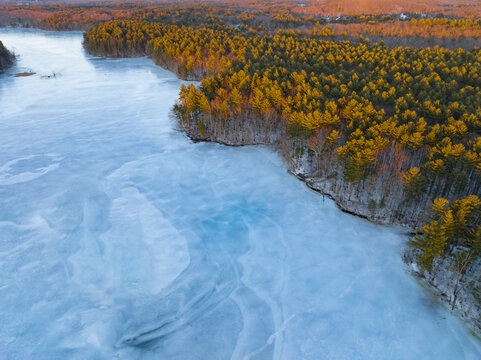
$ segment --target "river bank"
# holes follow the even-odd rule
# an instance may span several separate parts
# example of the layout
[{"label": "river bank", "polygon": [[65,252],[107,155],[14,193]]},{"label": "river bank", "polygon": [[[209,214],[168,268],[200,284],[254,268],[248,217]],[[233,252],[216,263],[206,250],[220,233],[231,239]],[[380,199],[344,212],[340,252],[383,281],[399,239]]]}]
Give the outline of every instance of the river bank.
[{"label": "river bank", "polygon": [[[236,147],[263,145],[271,148],[282,156],[287,171],[301,181],[309,188],[333,201],[340,210],[346,213],[366,220],[375,224],[389,226],[401,226],[405,235],[411,237],[418,231],[417,222],[406,223],[404,218],[394,222],[389,212],[376,210],[367,206],[368,200],[367,195],[362,198],[357,197],[357,201],[347,200],[347,197],[342,197],[332,184],[328,177],[322,178],[305,174],[306,166],[299,160],[293,161],[292,152],[285,152],[286,146],[281,144],[288,141],[282,131],[275,131],[274,140],[261,140],[268,138],[265,134],[255,135],[245,136],[246,132],[242,132],[243,136],[239,137],[239,134],[230,134],[224,131],[218,139],[215,133],[210,133],[208,125],[201,134],[198,123],[186,123],[180,116],[174,117],[185,133],[194,143],[205,142],[214,142],[225,146]],[[480,285],[478,279],[469,286],[462,292],[457,295],[457,299],[454,310],[452,307],[452,294],[456,276],[450,269],[451,264],[440,264],[432,274],[424,271],[417,265],[414,257],[407,251],[402,257],[408,272],[414,277],[429,291],[436,296],[446,309],[455,313],[477,337],[481,339],[481,299],[479,291]],[[307,164],[312,162],[303,157]]]}]

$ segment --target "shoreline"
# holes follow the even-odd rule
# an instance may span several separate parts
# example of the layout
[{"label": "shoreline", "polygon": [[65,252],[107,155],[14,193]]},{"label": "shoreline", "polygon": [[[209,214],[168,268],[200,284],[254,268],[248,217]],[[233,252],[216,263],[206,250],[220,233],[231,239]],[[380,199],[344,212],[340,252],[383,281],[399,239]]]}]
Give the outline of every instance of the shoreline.
[{"label": "shoreline", "polygon": [[[415,263],[404,254],[400,254],[402,262],[405,268],[404,271],[435,298],[438,303],[448,312],[453,315],[481,342],[481,311],[473,311],[471,307],[475,307],[476,303],[472,301],[472,296],[460,296],[456,305],[455,310],[451,309],[450,296],[447,289],[442,288],[442,281],[451,274],[445,273],[437,285],[433,278],[429,279],[424,272],[420,271]],[[200,143],[214,143],[230,147],[238,147],[262,145],[267,147],[278,154],[286,167],[286,172],[301,181],[309,189],[333,201],[336,206],[340,211],[367,221],[376,226],[395,227],[399,227],[401,236],[411,237],[415,235],[415,230],[408,226],[400,223],[386,222],[379,222],[355,211],[348,208],[332,194],[324,191],[316,187],[314,183],[301,173],[297,173],[290,169],[284,157],[278,151],[273,144],[261,143],[232,144],[222,141],[217,141],[210,138],[200,138],[190,134],[188,130],[180,124],[177,118],[173,117],[180,131],[195,144]]]},{"label": "shoreline", "polygon": [[[215,139],[215,135],[205,136],[200,137],[196,134],[191,133],[188,129],[181,124],[174,114],[172,117],[176,121],[179,128],[193,143],[207,142],[208,143],[215,143],[231,147],[239,147],[261,145],[266,146],[277,153],[282,159],[288,173],[304,183],[307,187],[315,192],[332,200],[341,211],[368,221],[376,225],[387,226],[398,226],[403,229],[406,235],[413,236],[417,229],[405,222],[381,221],[373,216],[366,215],[351,208],[340,199],[334,193],[317,186],[313,177],[306,176],[304,173],[296,171],[295,167],[289,167],[288,160],[277,147],[275,142],[258,142],[234,143]],[[182,79],[176,74],[179,79],[184,80]]]}]

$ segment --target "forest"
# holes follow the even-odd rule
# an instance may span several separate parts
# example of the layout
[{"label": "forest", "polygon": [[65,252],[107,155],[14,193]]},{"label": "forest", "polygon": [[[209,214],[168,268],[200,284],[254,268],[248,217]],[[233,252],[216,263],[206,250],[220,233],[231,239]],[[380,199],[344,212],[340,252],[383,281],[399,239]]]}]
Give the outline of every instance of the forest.
[{"label": "forest", "polygon": [[[0,7],[0,24],[34,26],[49,29],[85,29],[84,44],[89,53],[102,56],[121,57],[149,55],[158,65],[175,72],[181,79],[202,81],[200,86],[182,86],[173,114],[183,129],[194,141],[213,141],[231,145],[267,144],[279,151],[291,172],[301,178],[312,188],[335,199],[341,208],[379,223],[404,225],[414,234],[405,258],[417,264],[433,281],[448,269],[451,305],[455,307],[460,291],[469,291],[480,303],[481,193],[481,50],[478,46],[481,34],[480,7],[469,3],[409,2],[369,2],[370,14],[361,9],[349,7],[347,2],[326,1],[322,6],[313,1],[302,7],[286,1],[272,6],[242,2],[229,6],[220,2],[213,5],[182,5],[162,4],[137,6],[133,4],[106,3],[101,6],[49,6],[29,7],[14,5]],[[409,39],[408,46],[399,46],[400,39]],[[426,46],[434,37],[436,46]]]}]

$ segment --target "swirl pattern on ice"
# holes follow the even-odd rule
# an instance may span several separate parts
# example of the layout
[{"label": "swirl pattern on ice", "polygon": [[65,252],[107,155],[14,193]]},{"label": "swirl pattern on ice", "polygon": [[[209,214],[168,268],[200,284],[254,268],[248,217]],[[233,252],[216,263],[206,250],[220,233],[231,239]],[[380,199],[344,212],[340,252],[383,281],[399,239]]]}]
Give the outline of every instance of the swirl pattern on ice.
[{"label": "swirl pattern on ice", "polygon": [[13,160],[9,161],[0,167],[0,185],[9,185],[31,181],[40,177],[58,168],[59,163],[63,158],[56,154],[46,154],[44,155],[34,155],[26,156]]}]

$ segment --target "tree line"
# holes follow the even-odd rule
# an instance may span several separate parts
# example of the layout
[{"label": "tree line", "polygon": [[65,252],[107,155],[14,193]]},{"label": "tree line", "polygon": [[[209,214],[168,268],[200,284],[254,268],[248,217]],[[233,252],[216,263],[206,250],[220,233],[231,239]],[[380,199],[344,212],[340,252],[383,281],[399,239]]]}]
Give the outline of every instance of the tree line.
[{"label": "tree line", "polygon": [[[405,6],[394,5],[386,1],[372,0],[355,5],[351,1],[348,7],[338,1],[334,3],[328,1],[319,6],[307,2],[301,6],[287,2],[265,3],[256,3],[241,1],[235,4],[220,1],[202,5],[173,3],[147,4],[125,3],[104,3],[100,5],[85,4],[61,5],[55,4],[31,6],[21,5],[0,6],[0,23],[4,26],[12,25],[31,26],[56,30],[87,29],[102,22],[114,20],[130,20],[171,23],[182,25],[196,26],[214,19],[218,23],[223,23],[234,26],[243,25],[256,29],[260,27],[267,31],[275,31],[279,29],[295,29],[308,32],[316,26],[319,33],[332,33],[339,36],[357,37],[361,34],[367,36],[433,38],[443,39],[447,38],[456,39],[466,38],[479,39],[481,30],[479,25],[480,21],[475,16],[479,11],[479,6],[464,12],[465,6],[454,6],[448,3],[442,4],[415,2],[407,0]],[[363,11],[353,10],[359,5],[363,7]],[[335,7],[338,13],[333,13]]]}]

